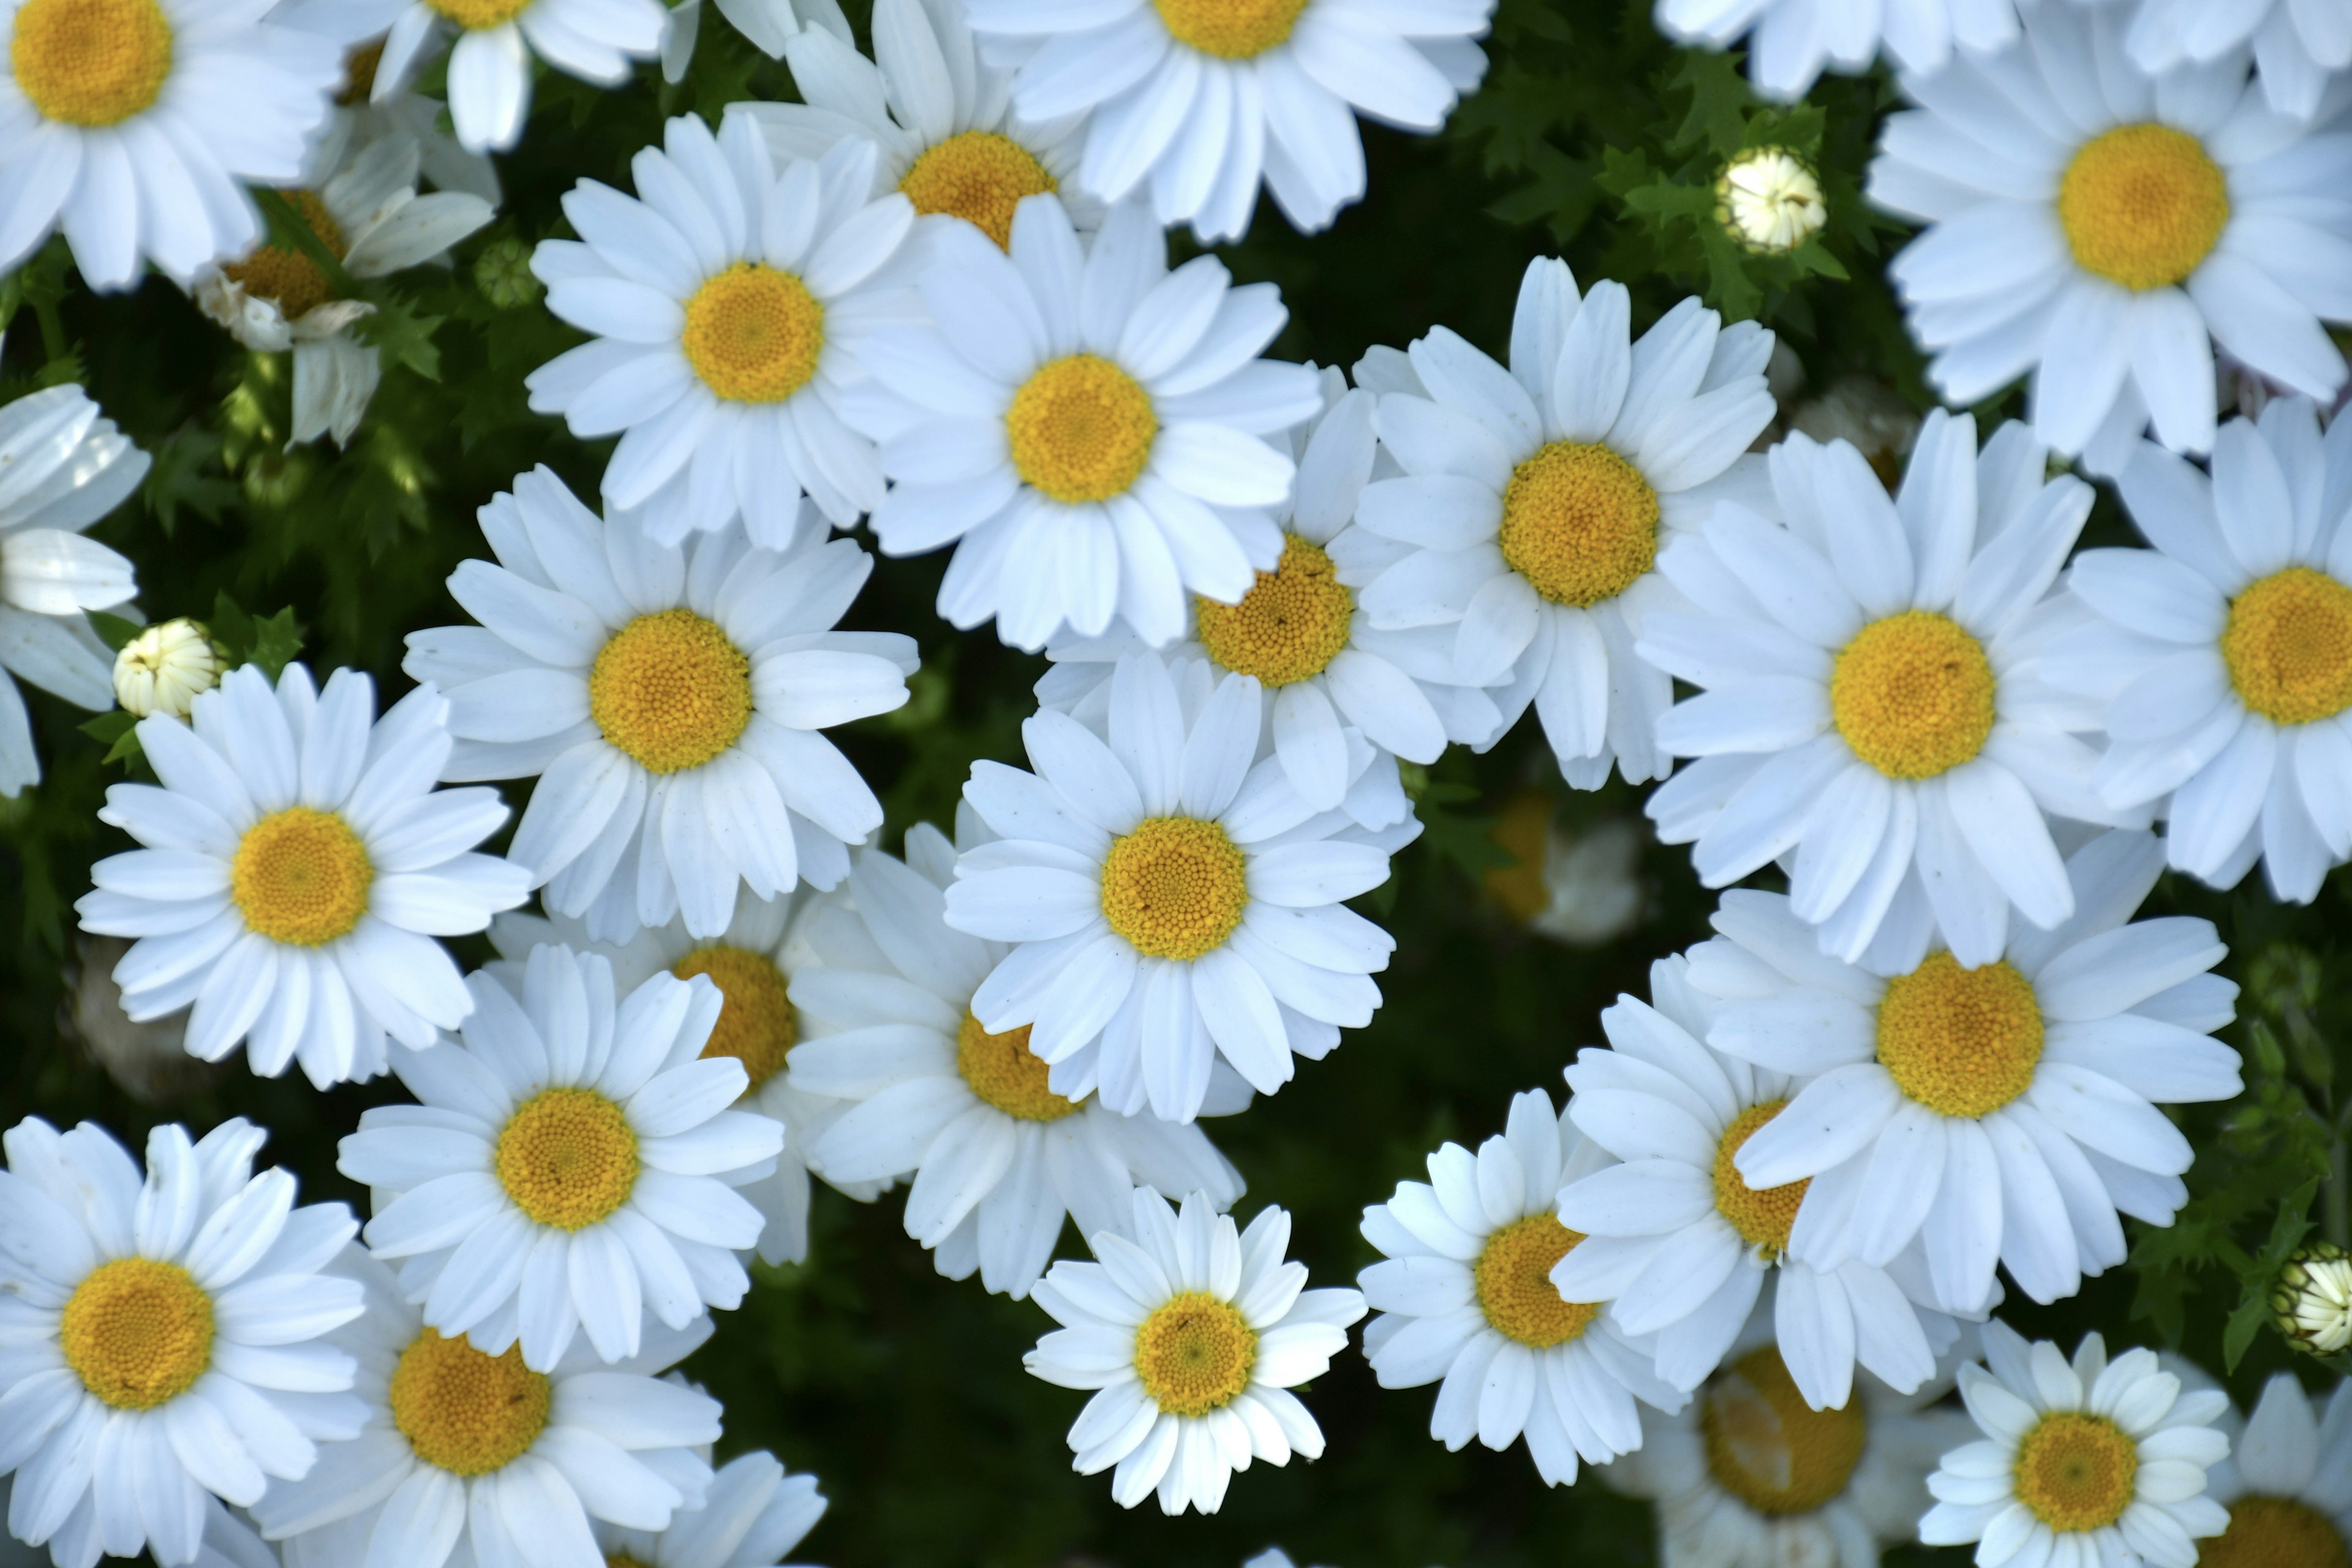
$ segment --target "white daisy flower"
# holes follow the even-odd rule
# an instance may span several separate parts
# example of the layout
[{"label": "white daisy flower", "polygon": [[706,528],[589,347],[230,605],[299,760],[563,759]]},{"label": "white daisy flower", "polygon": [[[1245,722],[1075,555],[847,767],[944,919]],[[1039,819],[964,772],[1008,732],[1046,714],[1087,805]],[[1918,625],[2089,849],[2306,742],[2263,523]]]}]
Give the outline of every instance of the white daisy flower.
[{"label": "white daisy flower", "polygon": [[16,1472],[6,1531],[32,1545],[47,1544],[58,1568],[91,1568],[101,1553],[124,1558],[148,1551],[167,1568],[197,1561],[210,1494],[241,1506],[255,1504],[272,1483],[299,1480],[320,1458],[319,1442],[352,1436],[363,1412],[352,1396],[354,1363],[327,1336],[362,1313],[361,1293],[351,1281],[320,1272],[351,1240],[356,1225],[339,1203],[294,1208],[296,1180],[283,1169],[252,1172],[265,1132],[235,1118],[194,1142],[177,1124],[150,1132],[145,1170],[94,1123],[63,1133],[33,1118],[0,1137],[9,1166],[0,1176],[0,1300],[8,1304],[5,1345],[0,1349],[0,1475]]},{"label": "white daisy flower", "polygon": [[1658,721],[1660,747],[1698,760],[1653,794],[1645,807],[1664,843],[1694,843],[1693,859],[1705,885],[1717,889],[1781,859],[1798,916],[1819,926],[1822,950],[1855,962],[1874,948],[1916,962],[1932,922],[1965,965],[1996,957],[2011,914],[2048,930],[2074,910],[2063,864],[2042,812],[2090,822],[2147,820],[2106,809],[2090,785],[2097,754],[2071,732],[2096,728],[2095,709],[2047,689],[2033,657],[2079,610],[2049,592],[2095,500],[2091,487],[2068,475],[2044,482],[2044,452],[2021,425],[2004,425],[1979,454],[1973,416],[1937,412],[1923,426],[1894,498],[1855,447],[1793,435],[1771,451],[1769,505],[1786,528],[1734,501],[1663,553],[1660,568],[1696,607],[1650,615],[1638,650],[1659,670],[1703,689]]},{"label": "white daisy flower", "polygon": [[576,437],[620,436],[601,483],[608,506],[644,516],[651,538],[671,543],[691,531],[719,531],[740,514],[755,545],[785,550],[815,527],[799,502],[805,492],[830,522],[845,529],[883,500],[884,481],[871,442],[841,421],[844,389],[860,376],[860,350],[877,325],[919,318],[901,258],[916,211],[899,194],[874,195],[877,153],[870,142],[846,138],[818,160],[773,161],[755,121],[730,116],[716,137],[697,115],[668,121],[663,148],[643,148],[631,162],[636,197],[585,179],[563,198],[563,210],[582,239],[541,241],[530,266],[548,288],[547,308],[593,337],[526,377],[532,411],[563,416]]},{"label": "white daisy flower", "polygon": [[2169,863],[2219,887],[2234,886],[2259,858],[2274,897],[2309,903],[2330,868],[2352,856],[2352,529],[2344,525],[2352,492],[2352,421],[2341,419],[2324,441],[2314,405],[2301,397],[2273,401],[2258,421],[2233,419],[2217,437],[2210,478],[2153,444],[2141,443],[2119,479],[2125,506],[2156,550],[2096,549],[2076,556],[2066,581],[2096,620],[2053,645],[2048,679],[2098,700],[2108,741],[2095,780],[2109,805],[2163,810]]},{"label": "white daisy flower", "polygon": [[156,713],[184,719],[195,696],[216,686],[224,673],[224,655],[205,626],[186,616],[148,626],[116,652],[112,682],[119,705],[136,719]]},{"label": "white daisy flower", "polygon": [[519,995],[479,972],[467,981],[476,1005],[457,1044],[395,1055],[392,1068],[422,1104],[370,1108],[341,1144],[338,1170],[375,1190],[375,1212],[364,1233],[373,1253],[400,1263],[400,1286],[433,1329],[499,1355],[518,1342],[532,1371],[552,1369],[580,1330],[606,1362],[638,1354],[647,1313],[675,1331],[712,1307],[737,1307],[750,1281],[735,1253],[757,1244],[763,1216],[731,1189],[771,1174],[783,1142],[777,1121],[734,1108],[749,1084],[740,1059],[702,1056],[724,1002],[716,986],[657,974],[622,996],[602,957],[544,945],[529,955]]},{"label": "white daisy flower", "polygon": [[593,1530],[607,1568],[783,1568],[781,1560],[812,1530],[828,1507],[813,1475],[791,1474],[771,1455],[763,1451],[742,1455],[716,1470],[705,1504],[680,1509],[666,1530],[651,1531],[596,1522]]},{"label": "white daisy flower", "polygon": [[801,881],[831,888],[847,872],[846,844],[861,842],[883,822],[880,802],[821,730],[902,706],[917,660],[914,640],[898,634],[833,631],[872,569],[872,558],[845,539],[783,553],[751,546],[737,530],[664,545],[637,519],[597,519],[543,466],[479,512],[498,563],[467,561],[450,577],[451,595],[482,624],[411,633],[404,669],[448,691],[456,747],[445,773],[456,781],[540,776],[509,850],[554,912],[584,917],[599,939],[619,941],[682,915],[689,933],[714,938],[726,929],[742,889],[756,900],[781,897]]},{"label": "white daisy flower", "polygon": [[2219,1422],[2231,1438],[2231,1453],[2210,1470],[2207,1496],[2228,1510],[2228,1528],[2201,1555],[2208,1564],[2302,1564],[2327,1568],[2352,1561],[2352,1380],[2339,1380],[2320,1411],[2293,1373],[2278,1373],[2267,1382],[2251,1419],[2241,1425],[2233,1409]]},{"label": "white daisy flower", "polygon": [[1979,1568],[1996,1568],[2013,1561],[2084,1568],[2111,1563],[2137,1568],[2191,1568],[2200,1558],[2197,1540],[2221,1535],[2228,1515],[2206,1492],[2209,1469],[2227,1455],[2229,1438],[2211,1424],[2229,1405],[2219,1390],[2189,1391],[2147,1350],[2135,1348],[2109,1362],[2100,1334],[2086,1334],[2071,1361],[2050,1341],[2029,1343],[1997,1320],[1982,1331],[1989,1368],[1971,1363],[1959,1369],[1959,1391],[1983,1437],[1949,1451],[1927,1483],[1938,1502],[1919,1520],[1919,1540],[1930,1545],[1976,1544]]},{"label": "white daisy flower", "polygon": [[1769,1340],[1807,1405],[1817,1411],[1849,1405],[1857,1364],[1906,1395],[1927,1383],[1959,1331],[1945,1314],[1916,1304],[1905,1285],[1928,1295],[1923,1268],[1889,1269],[1853,1258],[1822,1270],[1790,1255],[1792,1236],[1810,1183],[1752,1189],[1735,1163],[1745,1143],[1788,1108],[1796,1091],[1788,1075],[1721,1053],[1704,1043],[1722,1005],[1691,985],[1686,960],[1677,954],[1651,966],[1652,1005],[1623,995],[1600,1019],[1613,1049],[1584,1049],[1565,1073],[1572,1092],[1568,1114],[1593,1143],[1623,1161],[1570,1182],[1558,1191],[1559,1223],[1588,1239],[1552,1270],[1561,1294],[1602,1303],[1626,1332],[1655,1337],[1657,1373],[1678,1390],[1694,1390],[1721,1364],[1752,1315],[1769,1274],[1772,1283]]},{"label": "white daisy flower", "polygon": [[1733,1154],[1733,1170],[1752,1189],[1811,1179],[1789,1243],[1793,1256],[1823,1273],[1853,1260],[1885,1268],[1920,1238],[1934,1300],[1943,1310],[1975,1315],[1991,1304],[1997,1259],[2029,1297],[2044,1303],[2075,1293],[2083,1278],[2121,1263],[2126,1251],[2117,1210],[2152,1225],[2168,1226],[2183,1202],[2191,1146],[2158,1105],[2231,1099],[2241,1090],[2238,1054],[2210,1035],[2232,1019],[2236,984],[2207,972],[2227,952],[2209,921],[2171,916],[2126,924],[2162,868],[2159,848],[2146,833],[2112,832],[2093,839],[2068,860],[2077,913],[2050,932],[2017,926],[1989,963],[1969,970],[1940,947],[1915,965],[1859,968],[1820,953],[1808,929],[1780,895],[1730,892],[1712,920],[1720,937],[1691,952],[1692,982],[1724,1003],[1706,1041],[1718,1050],[1802,1081],[1787,1106]]},{"label": "white daisy flower", "polygon": [[1514,1096],[1505,1134],[1488,1138],[1475,1154],[1451,1142],[1427,1158],[1430,1183],[1400,1182],[1389,1202],[1365,1208],[1361,1233],[1384,1257],[1357,1277],[1375,1317],[1363,1332],[1364,1352],[1383,1388],[1410,1388],[1443,1380],[1430,1423],[1431,1436],[1458,1452],[1473,1438],[1499,1452],[1523,1436],[1539,1474],[1550,1486],[1574,1483],[1581,1460],[1599,1466],[1641,1445],[1639,1400],[1678,1409],[1687,1397],[1653,1373],[1651,1343],[1627,1336],[1599,1302],[1568,1298],[1550,1280],[1556,1267],[1587,1241],[1555,1217],[1552,1197],[1564,1183],[1611,1163],[1608,1152],[1583,1137],[1540,1089]]},{"label": "white daisy flower", "polygon": [[998,1034],[1030,1026],[1030,1049],[1053,1067],[1052,1090],[1074,1099],[1096,1092],[1111,1111],[1187,1122],[1202,1110],[1219,1054],[1259,1093],[1272,1093],[1295,1074],[1294,1054],[1318,1060],[1339,1043],[1340,1026],[1363,1027],[1381,1001],[1372,974],[1386,966],[1394,939],[1341,904],[1387,879],[1388,849],[1365,840],[1343,812],[1317,813],[1283,779],[1278,759],[1258,760],[1262,692],[1255,678],[1231,674],[1213,683],[1204,665],[1181,691],[1167,665],[1151,655],[1129,655],[1116,671],[1106,735],[1051,710],[1032,716],[1022,730],[1034,773],[988,762],[976,763],[963,796],[1001,839],[961,855],[945,901],[949,926],[1011,947],[971,998],[980,1026]]},{"label": "white daisy flower", "polygon": [[146,847],[99,861],[77,910],[85,931],[139,939],[114,969],[126,1014],[140,1022],[191,1006],[184,1047],[193,1057],[217,1062],[244,1042],[254,1071],[275,1078],[295,1058],[318,1088],[383,1072],[386,1037],[423,1050],[471,1008],[456,962],[436,938],[478,931],[529,894],[529,876],[509,861],[471,851],[509,815],[494,789],[434,789],[452,745],[446,721],[452,704],[426,684],[375,719],[373,683],[364,673],[338,668],[320,692],[305,666],[289,664],[273,688],[257,667],[244,666],[194,699],[186,722],[160,713],[140,721],[136,734],[161,785],[113,784],[99,816]]},{"label": "white daisy flower", "polygon": [[1014,68],[1013,108],[1031,121],[1087,115],[1080,185],[1112,203],[1146,189],[1160,224],[1189,223],[1202,243],[1238,238],[1247,230],[1262,184],[1301,233],[1323,228],[1366,191],[1364,155],[1356,116],[1422,133],[1439,130],[1462,95],[1476,89],[1487,63],[1475,40],[1487,32],[1493,0],[1423,0],[1385,5],[1367,0],[1087,0],[1076,5],[1044,0],[971,0],[968,15],[990,58]]},{"label": "white daisy flower", "polygon": [[2330,74],[2352,66],[2352,9],[2332,0],[2134,0],[2126,46],[2134,62],[2150,74],[2160,74],[2187,60],[2210,65],[2250,47],[2268,105],[2277,111],[2306,121],[2316,116],[2330,83]]},{"label": "white daisy flower", "polygon": [[1905,95],[1922,107],[1889,118],[1867,184],[1879,205],[1929,226],[1887,268],[1907,305],[1912,333],[1934,355],[1927,374],[1948,403],[1971,405],[2030,374],[2029,404],[2038,437],[2101,473],[2111,473],[2147,425],[2172,449],[2203,453],[2212,443],[2216,416],[2215,343],[2282,385],[2324,398],[2344,383],[2347,365],[2320,321],[2352,320],[2352,142],[2315,135],[2268,108],[2236,54],[2151,77],[2125,57],[2119,12],[2042,4],[2025,8],[2021,41],[1995,54],[1960,57],[1945,71],[1901,78]]},{"label": "white daisy flower", "polygon": [[2017,0],[1655,0],[1655,22],[1662,31],[1679,40],[1720,49],[1747,36],[1749,82],[1760,94],[1783,100],[1801,99],[1827,67],[1849,74],[1866,73],[1882,49],[1908,71],[1935,72],[1951,59],[1955,47],[1982,52],[2006,46],[2018,37]]},{"label": "white daisy flower", "polygon": [[[130,497],[148,471],[150,461],[76,384],[44,388],[0,407],[0,794],[13,798],[42,776],[27,710],[15,681],[20,678],[81,708],[100,712],[112,705],[112,654],[90,628],[84,611],[121,606],[137,594],[132,563],[115,551],[80,535]],[[0,155],[0,184],[5,184],[5,155]]]},{"label": "white daisy flower", "polygon": [[280,1542],[286,1568],[352,1568],[367,1561],[423,1568],[530,1564],[558,1568],[604,1568],[596,1523],[658,1532],[713,1494],[708,1447],[720,1436],[720,1405],[698,1390],[656,1375],[708,1339],[707,1317],[679,1331],[649,1326],[642,1353],[617,1367],[602,1363],[583,1342],[545,1373],[525,1366],[519,1347],[495,1355],[425,1326],[383,1265],[353,1247],[336,1265],[366,1288],[367,1312],[340,1335],[360,1363],[355,1391],[367,1416],[353,1440],[328,1445],[304,1481],[275,1487],[254,1510],[268,1539]]},{"label": "white daisy flower", "polygon": [[[1722,330],[1717,314],[1686,299],[1633,343],[1625,288],[1603,279],[1581,298],[1565,264],[1538,259],[1524,275],[1513,323],[1508,372],[1443,326],[1409,349],[1411,389],[1384,392],[1376,419],[1382,444],[1404,474],[1367,486],[1357,516],[1360,528],[1397,546],[1360,597],[1370,624],[1382,628],[1452,627],[1455,679],[1494,688],[1504,732],[1533,703],[1565,775],[1578,788],[1597,788],[1615,764],[1631,783],[1664,776],[1673,764],[1651,735],[1672,699],[1670,681],[1633,657],[1643,616],[1663,595],[1652,566],[1669,540],[1703,521],[1720,498],[1758,488],[1741,457],[1775,412],[1762,373],[1774,340],[1750,322]],[[1388,356],[1390,385],[1404,380],[1408,368]]]},{"label": "white daisy flower", "polygon": [[1164,1514],[1219,1510],[1232,1473],[1259,1460],[1284,1467],[1295,1452],[1312,1461],[1323,1452],[1323,1434],[1290,1388],[1322,1374],[1365,1310],[1364,1297],[1349,1288],[1306,1290],[1307,1267],[1286,1259],[1291,1226],[1287,1213],[1269,1205],[1242,1232],[1200,1192],[1184,1198],[1180,1215],[1154,1191],[1138,1188],[1129,1222],[1088,1238],[1097,1262],[1059,1261],[1034,1290],[1034,1299],[1063,1328],[1045,1334],[1023,1361],[1032,1374],[1061,1387],[1097,1391],[1067,1434],[1077,1473],[1090,1475],[1116,1466],[1111,1490],[1119,1506],[1131,1509],[1156,1489]]}]

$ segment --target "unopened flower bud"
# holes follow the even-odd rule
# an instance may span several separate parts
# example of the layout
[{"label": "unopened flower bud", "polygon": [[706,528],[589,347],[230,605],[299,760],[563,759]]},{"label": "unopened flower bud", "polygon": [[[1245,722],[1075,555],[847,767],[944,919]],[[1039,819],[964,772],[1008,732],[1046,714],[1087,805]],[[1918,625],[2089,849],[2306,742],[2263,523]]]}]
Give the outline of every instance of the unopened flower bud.
[{"label": "unopened flower bud", "polygon": [[487,244],[476,259],[473,271],[476,285],[491,304],[500,309],[515,309],[536,303],[543,296],[543,286],[530,269],[531,248],[514,236],[502,236]]},{"label": "unopened flower bud", "polygon": [[1743,247],[1760,254],[1784,254],[1795,250],[1823,226],[1828,215],[1819,181],[1808,162],[1783,147],[1762,147],[1741,153],[1727,165],[1715,184],[1717,221]]},{"label": "unopened flower bud", "polygon": [[2315,1242],[2294,1254],[2282,1268],[2269,1299],[2277,1329],[2295,1347],[2316,1355],[2333,1355],[2352,1347],[2352,1256],[2330,1243]]},{"label": "unopened flower bud", "polygon": [[183,616],[146,627],[121,648],[115,658],[113,686],[121,706],[137,719],[157,713],[185,719],[195,696],[217,684],[225,666],[224,657],[203,625]]}]

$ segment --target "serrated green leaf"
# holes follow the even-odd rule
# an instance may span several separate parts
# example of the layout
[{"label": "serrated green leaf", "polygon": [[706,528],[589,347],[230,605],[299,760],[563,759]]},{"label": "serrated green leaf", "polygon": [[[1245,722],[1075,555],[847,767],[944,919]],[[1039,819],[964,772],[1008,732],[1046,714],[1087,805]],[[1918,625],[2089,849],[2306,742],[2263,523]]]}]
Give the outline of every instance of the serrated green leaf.
[{"label": "serrated green leaf", "polygon": [[145,629],[143,624],[101,611],[86,612],[90,626],[110,649],[118,653]]}]

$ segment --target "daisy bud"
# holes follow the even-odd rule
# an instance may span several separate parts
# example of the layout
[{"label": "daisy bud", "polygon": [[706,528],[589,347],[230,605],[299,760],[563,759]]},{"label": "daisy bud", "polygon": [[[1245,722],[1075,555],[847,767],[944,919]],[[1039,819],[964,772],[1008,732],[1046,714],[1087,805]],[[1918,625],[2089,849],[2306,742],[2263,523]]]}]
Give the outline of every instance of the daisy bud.
[{"label": "daisy bud", "polygon": [[1819,180],[1808,161],[1786,148],[1767,146],[1744,152],[1727,163],[1715,184],[1717,220],[1738,245],[1759,255],[1783,255],[1797,249],[1826,224],[1827,211]]},{"label": "daisy bud", "polygon": [[122,708],[138,719],[158,713],[185,719],[194,697],[218,684],[226,658],[203,625],[184,616],[146,627],[118,652],[113,669],[113,689]]},{"label": "daisy bud", "polygon": [[530,247],[513,236],[503,236],[488,243],[476,258],[473,276],[477,286],[492,305],[500,309],[516,309],[534,304],[543,296],[544,287],[530,269]]},{"label": "daisy bud", "polygon": [[2352,1345],[2352,1255],[2327,1242],[2316,1242],[2293,1255],[2281,1270],[2270,1297],[2274,1324],[2282,1334],[2299,1350],[2316,1355],[2336,1354]]}]

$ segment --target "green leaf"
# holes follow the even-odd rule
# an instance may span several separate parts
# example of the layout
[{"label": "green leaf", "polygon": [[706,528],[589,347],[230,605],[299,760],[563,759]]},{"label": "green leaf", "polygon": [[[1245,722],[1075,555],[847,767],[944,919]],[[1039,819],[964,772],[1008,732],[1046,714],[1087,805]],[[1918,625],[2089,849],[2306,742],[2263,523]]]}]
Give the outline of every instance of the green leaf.
[{"label": "green leaf", "polygon": [[2223,1335],[2223,1352],[2225,1369],[2232,1373],[2269,1318],[2266,1286],[2250,1279],[2243,1286],[2239,1302],[2227,1320]]},{"label": "green leaf", "polygon": [[118,653],[145,629],[142,624],[101,611],[87,612],[88,619],[93,629],[109,648]]},{"label": "green leaf", "polygon": [[190,422],[172,431],[152,448],[152,464],[142,485],[142,501],[168,537],[175,531],[183,507],[207,521],[218,522],[224,511],[237,502],[240,493],[236,484],[207,469],[220,470],[224,442],[220,435]]},{"label": "green leaf", "polygon": [[361,337],[376,347],[386,367],[404,365],[429,382],[439,382],[441,357],[433,335],[446,317],[420,313],[395,298],[379,298],[374,312],[360,320],[355,328]]},{"label": "green leaf", "polygon": [[109,745],[102,763],[110,763],[144,755],[137,732],[138,720],[128,712],[118,709],[93,718],[79,726],[79,731]]},{"label": "green leaf", "polygon": [[260,668],[270,680],[277,681],[285,666],[299,655],[304,642],[303,628],[289,605],[266,619],[253,620],[254,643],[246,661]]}]

